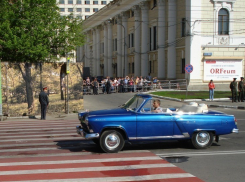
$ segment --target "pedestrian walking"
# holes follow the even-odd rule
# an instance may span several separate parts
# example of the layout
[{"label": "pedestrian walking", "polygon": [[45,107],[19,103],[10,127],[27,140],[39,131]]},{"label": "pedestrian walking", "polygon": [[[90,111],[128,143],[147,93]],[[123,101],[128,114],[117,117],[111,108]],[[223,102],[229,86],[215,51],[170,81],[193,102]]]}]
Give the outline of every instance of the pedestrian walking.
[{"label": "pedestrian walking", "polygon": [[238,85],[239,95],[239,100],[237,101],[241,102],[244,102],[244,87],[245,87],[244,83],[244,79],[245,78],[241,77],[241,80]]},{"label": "pedestrian walking", "polygon": [[209,91],[209,100],[212,101],[213,101],[214,97],[214,93],[215,85],[213,82],[213,80],[210,80],[209,85],[208,83]]},{"label": "pedestrian walking", "polygon": [[237,85],[236,78],[233,78],[233,80],[230,84],[230,88],[232,93],[232,102],[237,102]]},{"label": "pedestrian walking", "polygon": [[46,114],[47,108],[49,104],[49,100],[47,92],[47,87],[43,87],[43,91],[41,92],[40,92],[39,96],[39,100],[41,107],[41,120],[46,120]]},{"label": "pedestrian walking", "polygon": [[91,84],[93,87],[93,93],[94,95],[98,95],[98,86],[99,84],[96,77],[93,82]]}]

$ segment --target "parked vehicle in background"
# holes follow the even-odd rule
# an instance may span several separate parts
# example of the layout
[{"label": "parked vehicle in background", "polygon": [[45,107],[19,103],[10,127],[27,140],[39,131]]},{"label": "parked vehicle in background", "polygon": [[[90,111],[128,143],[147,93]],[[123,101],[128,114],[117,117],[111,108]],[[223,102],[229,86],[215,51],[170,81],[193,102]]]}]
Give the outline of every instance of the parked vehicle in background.
[{"label": "parked vehicle in background", "polygon": [[110,153],[114,153],[119,151],[123,148],[126,141],[131,143],[138,142],[146,142],[166,140],[189,140],[196,149],[204,149],[210,147],[214,141],[219,142],[219,135],[224,135],[232,133],[238,133],[237,124],[235,117],[221,112],[208,110],[207,105],[203,104],[191,103],[179,108],[161,108],[162,112],[157,113],[153,112],[152,105],[155,99],[151,96],[146,94],[137,94],[120,107],[115,109],[86,112],[82,112],[78,113],[78,117],[81,123],[82,124],[76,127],[78,135],[79,134],[87,139],[91,139],[103,149],[103,151]]}]

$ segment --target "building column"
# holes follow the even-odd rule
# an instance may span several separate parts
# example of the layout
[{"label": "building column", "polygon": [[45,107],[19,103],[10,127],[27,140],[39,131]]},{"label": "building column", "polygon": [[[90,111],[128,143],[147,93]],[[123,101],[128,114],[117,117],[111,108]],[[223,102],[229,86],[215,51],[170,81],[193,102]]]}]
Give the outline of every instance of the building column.
[{"label": "building column", "polygon": [[107,77],[108,75],[108,33],[107,28],[107,24],[105,21],[104,26],[104,77]]},{"label": "building column", "polygon": [[140,24],[141,26],[140,17],[140,10],[139,6],[134,6],[133,8],[135,20],[135,27],[134,40],[135,38],[134,42],[135,54],[134,52],[135,57],[134,62],[134,76],[140,76],[140,67],[137,65],[140,65],[140,34],[141,36],[140,31],[141,33]]},{"label": "building column", "polygon": [[87,32],[86,37],[86,42],[85,46],[86,44],[85,49],[85,67],[89,67],[90,63],[90,54],[89,41],[89,37]]},{"label": "building column", "polygon": [[97,68],[96,70],[97,65],[96,52],[96,30],[94,29],[92,29],[93,39],[92,55],[93,69],[93,74],[91,75],[96,76],[97,76]]},{"label": "building column", "polygon": [[113,76],[112,65],[112,58],[113,46],[113,42],[112,27],[112,23],[110,22],[107,23],[108,33],[107,35],[108,39],[107,37],[108,43],[108,56],[107,54],[108,58],[108,76],[111,77]]},{"label": "building column", "polygon": [[[142,2],[140,3],[141,13],[141,48],[141,76],[145,77],[146,76],[148,75],[148,62],[149,56],[148,57],[149,48],[149,44],[148,46],[149,40],[148,41],[149,33],[149,26],[148,28],[149,20],[149,14],[148,16],[149,10],[149,6],[148,2]],[[137,66],[136,64],[135,66]]]},{"label": "building column", "polygon": [[122,56],[123,55],[122,50],[122,29],[121,25],[122,21],[121,22],[121,17],[119,14],[117,17],[117,76],[122,77],[123,75],[123,71]]},{"label": "building column", "polygon": [[128,28],[127,23],[128,17],[126,12],[122,13],[122,23],[123,35],[122,39],[123,38],[122,42],[123,42],[122,48],[123,50],[123,76],[126,77],[124,76],[128,75],[128,59],[127,48],[128,48],[127,44],[128,40],[127,42],[128,38],[127,40],[128,35],[127,37],[128,34],[127,31],[128,33],[127,28]]},{"label": "building column", "polygon": [[190,64],[193,66],[193,70],[191,74],[185,73],[185,78],[188,79],[190,84],[194,82],[202,82],[202,74],[203,70],[201,68],[202,61],[201,48],[202,40],[201,42],[201,37],[198,35],[194,35],[194,32],[201,32],[201,23],[196,20],[201,20],[201,12],[202,5],[201,1],[191,0],[186,0],[186,21],[188,21],[186,24],[186,35],[185,45],[186,43],[185,50],[185,56],[186,64]]},{"label": "building column", "polygon": [[175,45],[176,37],[176,0],[170,0],[172,1],[168,1],[168,23],[169,21],[168,28],[168,45],[169,43],[168,52],[167,77],[169,79],[175,79],[176,77],[176,43]]},{"label": "building column", "polygon": [[161,79],[162,79],[166,77],[165,68],[165,33],[165,0],[158,0],[158,31],[157,29],[158,35],[158,73],[157,77]]},{"label": "building column", "polygon": [[98,26],[96,29],[96,64],[97,62],[96,68],[97,72],[97,76],[101,76],[100,69],[100,55],[101,51],[100,44],[100,29]]}]

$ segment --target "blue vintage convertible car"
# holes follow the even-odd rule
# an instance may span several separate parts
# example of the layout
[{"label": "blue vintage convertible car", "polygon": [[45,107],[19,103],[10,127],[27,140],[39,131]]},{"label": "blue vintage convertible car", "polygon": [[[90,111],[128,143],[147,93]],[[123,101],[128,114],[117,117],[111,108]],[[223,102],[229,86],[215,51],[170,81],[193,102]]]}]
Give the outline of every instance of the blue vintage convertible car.
[{"label": "blue vintage convertible car", "polygon": [[77,133],[81,135],[87,139],[91,139],[102,148],[105,152],[112,153],[119,152],[124,146],[126,140],[131,143],[136,141],[169,140],[190,140],[194,147],[198,149],[208,148],[214,141],[218,142],[220,135],[224,135],[232,133],[238,133],[237,124],[235,117],[221,112],[208,110],[207,106],[203,104],[192,103],[191,105],[184,105],[178,109],[174,108],[163,108],[162,113],[152,113],[152,103],[154,99],[149,95],[141,94],[137,94],[124,104],[118,108],[114,109],[78,113],[78,117],[81,122],[81,126],[77,126]]}]

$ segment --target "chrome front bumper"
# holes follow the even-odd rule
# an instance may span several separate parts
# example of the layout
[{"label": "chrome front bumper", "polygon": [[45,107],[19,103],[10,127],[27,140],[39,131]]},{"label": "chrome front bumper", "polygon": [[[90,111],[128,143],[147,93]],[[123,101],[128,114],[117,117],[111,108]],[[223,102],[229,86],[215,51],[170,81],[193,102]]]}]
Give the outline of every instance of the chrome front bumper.
[{"label": "chrome front bumper", "polygon": [[99,138],[99,133],[87,133],[83,130],[84,129],[80,127],[82,126],[76,126],[77,133],[86,139],[90,139]]},{"label": "chrome front bumper", "polygon": [[232,133],[238,133],[239,131],[239,129],[234,128],[232,131]]}]

